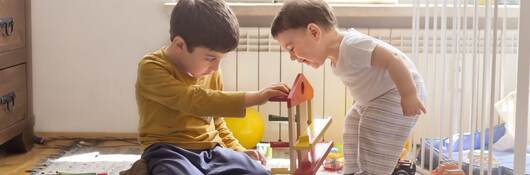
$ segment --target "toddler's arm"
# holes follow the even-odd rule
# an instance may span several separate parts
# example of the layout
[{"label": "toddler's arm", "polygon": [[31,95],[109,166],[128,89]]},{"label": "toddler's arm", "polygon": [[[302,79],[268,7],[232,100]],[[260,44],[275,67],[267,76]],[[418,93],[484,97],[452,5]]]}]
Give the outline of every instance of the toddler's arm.
[{"label": "toddler's arm", "polygon": [[406,66],[403,62],[397,55],[386,48],[377,45],[372,54],[371,65],[378,68],[386,69],[397,88],[400,94],[403,113],[406,116],[411,116],[418,115],[422,113],[427,113],[424,106],[419,99],[416,93],[416,88],[410,73]]}]

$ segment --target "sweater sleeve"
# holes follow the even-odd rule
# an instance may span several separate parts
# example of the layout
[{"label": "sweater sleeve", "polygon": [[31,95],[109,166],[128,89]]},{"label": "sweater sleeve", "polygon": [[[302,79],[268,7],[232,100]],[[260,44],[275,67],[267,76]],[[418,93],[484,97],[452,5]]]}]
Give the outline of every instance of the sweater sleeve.
[{"label": "sweater sleeve", "polygon": [[137,87],[141,90],[140,95],[146,98],[161,104],[166,107],[199,116],[244,116],[245,111],[244,104],[244,92],[225,92],[218,90],[207,89],[196,85],[187,85],[185,82],[178,80],[170,74],[168,70],[162,65],[156,62],[144,62],[139,65],[138,80]]}]

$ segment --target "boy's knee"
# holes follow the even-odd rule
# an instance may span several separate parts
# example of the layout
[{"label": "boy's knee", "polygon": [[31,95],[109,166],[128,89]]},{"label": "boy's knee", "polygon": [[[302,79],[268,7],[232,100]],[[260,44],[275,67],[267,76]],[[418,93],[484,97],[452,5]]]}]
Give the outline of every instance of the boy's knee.
[{"label": "boy's knee", "polygon": [[256,175],[266,175],[270,174],[263,166],[258,163],[253,159],[247,157],[247,159],[240,159],[241,161],[236,162],[241,164],[239,165],[248,169],[249,173],[249,174]]}]

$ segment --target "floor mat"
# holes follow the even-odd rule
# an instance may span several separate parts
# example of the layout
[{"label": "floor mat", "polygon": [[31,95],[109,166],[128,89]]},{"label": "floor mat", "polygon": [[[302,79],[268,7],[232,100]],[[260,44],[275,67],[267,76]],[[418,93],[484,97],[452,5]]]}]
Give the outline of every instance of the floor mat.
[{"label": "floor mat", "polygon": [[84,139],[82,140],[77,140],[66,146],[57,154],[51,156],[46,160],[32,169],[32,174],[47,175],[51,175],[63,173],[105,173],[113,175],[130,168],[133,163],[140,158],[141,150],[136,140],[114,139]]}]

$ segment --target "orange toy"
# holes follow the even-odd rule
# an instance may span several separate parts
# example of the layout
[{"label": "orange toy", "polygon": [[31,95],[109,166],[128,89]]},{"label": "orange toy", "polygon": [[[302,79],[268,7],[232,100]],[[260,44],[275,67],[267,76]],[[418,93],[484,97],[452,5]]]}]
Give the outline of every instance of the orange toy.
[{"label": "orange toy", "polygon": [[461,170],[457,164],[449,163],[442,163],[442,164],[438,166],[439,167],[432,171],[432,175],[465,175],[463,171]]}]

